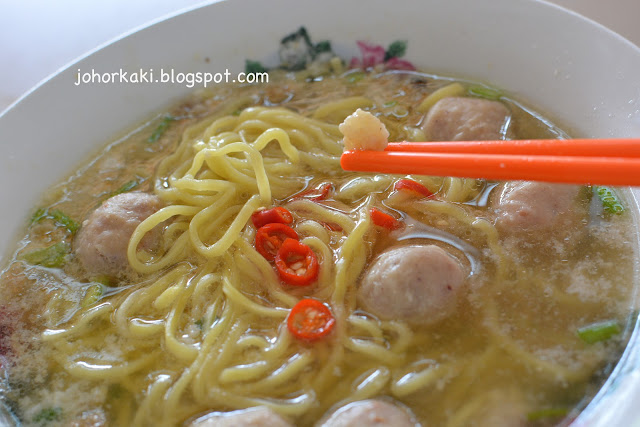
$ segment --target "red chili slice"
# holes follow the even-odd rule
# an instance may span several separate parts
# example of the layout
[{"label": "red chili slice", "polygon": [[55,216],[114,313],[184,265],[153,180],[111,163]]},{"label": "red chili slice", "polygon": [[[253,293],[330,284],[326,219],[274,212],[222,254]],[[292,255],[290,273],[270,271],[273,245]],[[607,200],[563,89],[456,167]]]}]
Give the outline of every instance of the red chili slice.
[{"label": "red chili slice", "polygon": [[292,196],[291,199],[292,200],[303,198],[313,201],[320,201],[324,200],[328,198],[329,194],[333,188],[333,184],[329,183],[325,183],[316,188],[312,188],[304,190]]},{"label": "red chili slice", "polygon": [[310,247],[292,238],[288,238],[282,244],[275,258],[275,263],[276,269],[280,277],[285,283],[295,286],[306,286],[311,284],[317,279],[319,271],[319,263],[315,254]]},{"label": "red chili slice", "polygon": [[256,250],[269,261],[274,260],[284,241],[289,240],[297,241],[299,235],[292,228],[284,224],[278,223],[270,223],[258,229],[256,233],[255,244]]},{"label": "red chili slice", "polygon": [[331,311],[328,306],[317,300],[313,299],[303,299],[296,304],[291,310],[287,322],[287,326],[290,332],[298,339],[309,341],[315,341],[329,334],[332,330],[335,324],[335,319]]},{"label": "red chili slice", "polygon": [[410,179],[401,179],[396,182],[394,186],[394,190],[400,191],[404,190],[409,191],[416,193],[425,197],[432,197],[434,194],[430,191],[423,185],[417,182]]},{"label": "red chili slice", "polygon": [[370,215],[372,220],[375,225],[385,228],[389,230],[394,230],[400,227],[401,223],[396,219],[392,216],[384,212],[377,208],[373,207],[370,210]]},{"label": "red chili slice", "polygon": [[293,218],[291,213],[287,209],[283,207],[273,207],[275,208],[259,210],[253,213],[251,218],[254,225],[257,229],[262,227],[267,224],[276,223],[289,224],[293,222]]}]

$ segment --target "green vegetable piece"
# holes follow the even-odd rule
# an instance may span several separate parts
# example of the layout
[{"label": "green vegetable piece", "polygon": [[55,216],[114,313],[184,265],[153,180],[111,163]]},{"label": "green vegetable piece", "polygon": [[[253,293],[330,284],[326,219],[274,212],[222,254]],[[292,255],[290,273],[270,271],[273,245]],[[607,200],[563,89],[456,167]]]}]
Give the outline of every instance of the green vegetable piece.
[{"label": "green vegetable piece", "polygon": [[32,224],[40,221],[44,219],[51,219],[55,221],[56,225],[61,226],[67,229],[70,233],[74,233],[80,228],[80,224],[71,218],[63,212],[57,209],[49,210],[50,209],[39,208],[34,214],[32,218]]},{"label": "green vegetable piece", "polygon": [[318,54],[326,52],[331,52],[331,45],[330,41],[327,40],[319,42],[314,46],[315,54]]},{"label": "green vegetable piece", "polygon": [[80,228],[80,224],[72,219],[61,211],[56,209],[49,212],[49,217],[53,219],[57,224],[62,226],[66,228],[69,232],[74,233]]},{"label": "green vegetable piece", "polygon": [[84,308],[91,306],[100,300],[104,294],[104,286],[100,283],[93,283],[86,291],[84,297],[80,305]]},{"label": "green vegetable piece", "polygon": [[61,420],[62,414],[62,408],[58,407],[54,407],[50,408],[46,408],[37,413],[33,418],[32,421],[36,423],[46,422],[57,421]]},{"label": "green vegetable piece", "polygon": [[383,107],[387,108],[395,106],[397,103],[397,101],[388,101],[390,102],[385,102],[383,105]]},{"label": "green vegetable piece", "polygon": [[105,275],[98,275],[100,276],[95,276],[90,278],[91,282],[96,282],[94,283],[100,284],[104,287],[111,287],[112,285],[110,277]]},{"label": "green vegetable piece", "polygon": [[204,325],[204,319],[202,318],[195,322],[195,325],[201,330],[203,329]]},{"label": "green vegetable piece", "polygon": [[23,254],[22,258],[29,263],[35,265],[41,265],[50,268],[58,268],[63,266],[66,261],[67,255],[71,252],[71,247],[68,243],[60,242],[48,247]]},{"label": "green vegetable piece", "polygon": [[490,100],[498,100],[504,95],[500,91],[490,88],[482,86],[473,86],[468,89],[468,91],[471,95],[482,98]]},{"label": "green vegetable piece", "polygon": [[347,78],[348,83],[354,83],[364,79],[365,75],[365,73],[363,72],[355,72],[351,73],[346,76]]},{"label": "green vegetable piece", "polygon": [[569,413],[568,408],[562,407],[557,407],[553,408],[546,408],[531,412],[527,414],[527,421],[536,421],[543,420],[549,418],[557,418],[566,416]]},{"label": "green vegetable piece", "polygon": [[582,327],[577,330],[577,334],[582,340],[588,344],[591,344],[602,341],[606,341],[615,335],[620,333],[621,329],[618,323],[614,320],[609,320],[596,323]]},{"label": "green vegetable piece", "polygon": [[248,58],[245,62],[245,73],[247,74],[251,74],[268,72],[268,69],[263,66],[260,62],[256,61],[248,60]]},{"label": "green vegetable piece", "polygon": [[241,114],[242,110],[239,109],[234,111],[231,114],[234,116],[239,116]]},{"label": "green vegetable piece", "polygon": [[48,211],[49,210],[42,208],[38,208],[40,209],[37,209],[32,218],[31,221],[32,224],[36,223],[43,219],[47,217]]},{"label": "green vegetable piece", "polygon": [[165,115],[159,124],[148,139],[148,142],[153,143],[160,139],[160,138],[168,128],[172,121],[176,120],[176,118],[169,115]]},{"label": "green vegetable piece", "polygon": [[141,183],[141,179],[140,181],[136,180],[131,180],[122,185],[122,186],[113,192],[110,197],[124,193],[130,191],[136,187]]},{"label": "green vegetable piece", "polygon": [[398,40],[391,43],[387,50],[385,54],[385,62],[391,58],[396,57],[401,57],[405,55],[408,41],[404,40]]},{"label": "green vegetable piece", "polygon": [[610,187],[598,186],[594,186],[593,189],[602,202],[604,211],[610,214],[614,214],[618,215],[622,214],[625,210],[618,197]]}]

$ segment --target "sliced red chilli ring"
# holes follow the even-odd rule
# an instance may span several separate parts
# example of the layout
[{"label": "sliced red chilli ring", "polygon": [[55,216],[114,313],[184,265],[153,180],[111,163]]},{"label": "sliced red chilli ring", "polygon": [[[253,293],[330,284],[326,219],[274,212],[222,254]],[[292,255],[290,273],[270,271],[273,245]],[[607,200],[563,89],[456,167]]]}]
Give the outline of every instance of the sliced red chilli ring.
[{"label": "sliced red chilli ring", "polygon": [[316,255],[310,247],[294,239],[286,239],[282,244],[275,258],[275,263],[276,269],[282,281],[293,286],[307,286],[316,281],[319,273],[319,263]]},{"label": "sliced red chilli ring", "polygon": [[293,221],[293,216],[286,208],[282,207],[276,207],[269,209],[265,209],[259,210],[253,213],[251,218],[254,225],[257,230],[267,224],[274,223],[291,224]]},{"label": "sliced red chilli ring", "polygon": [[297,241],[298,235],[295,230],[285,224],[277,223],[270,223],[259,228],[256,233],[255,243],[255,247],[258,252],[269,261],[273,261],[278,253],[279,250],[285,240],[290,239]]}]

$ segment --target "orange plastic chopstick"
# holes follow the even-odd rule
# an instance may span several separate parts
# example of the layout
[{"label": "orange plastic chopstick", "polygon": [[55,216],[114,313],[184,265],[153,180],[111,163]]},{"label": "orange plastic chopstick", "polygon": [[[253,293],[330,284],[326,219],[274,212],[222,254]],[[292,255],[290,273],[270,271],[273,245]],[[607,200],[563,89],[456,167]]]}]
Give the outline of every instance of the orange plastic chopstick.
[{"label": "orange plastic chopstick", "polygon": [[630,139],[566,139],[562,140],[554,139],[530,140],[465,141],[433,142],[394,142],[390,143],[385,151],[464,153],[493,154],[536,155],[582,156],[609,157],[640,157],[640,139],[632,138]]},{"label": "orange plastic chopstick", "polygon": [[554,182],[611,185],[640,185],[640,139],[581,139],[577,140],[463,141],[414,143],[410,142],[390,143],[385,151],[344,151],[340,164],[346,170],[400,174],[413,174],[481,178],[496,180],[530,180]]}]

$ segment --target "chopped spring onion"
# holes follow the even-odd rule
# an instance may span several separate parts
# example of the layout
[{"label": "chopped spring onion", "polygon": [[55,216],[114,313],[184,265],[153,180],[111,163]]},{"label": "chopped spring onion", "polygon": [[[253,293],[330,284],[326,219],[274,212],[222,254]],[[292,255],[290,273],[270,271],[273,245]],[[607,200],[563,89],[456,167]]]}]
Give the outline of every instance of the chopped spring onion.
[{"label": "chopped spring onion", "polygon": [[383,104],[383,107],[387,108],[395,106],[397,103],[397,101],[388,101]]},{"label": "chopped spring onion", "polygon": [[100,283],[93,283],[87,290],[81,303],[81,305],[83,308],[91,306],[100,300],[104,294],[104,286]]},{"label": "chopped spring onion", "polygon": [[490,100],[498,100],[504,95],[500,91],[490,88],[482,86],[473,86],[468,89],[468,92],[472,95],[482,98]]},{"label": "chopped spring onion", "polygon": [[32,251],[23,255],[22,258],[29,263],[35,265],[41,265],[50,268],[58,268],[63,266],[67,257],[71,250],[71,246],[67,243],[63,242],[58,243],[45,248]]},{"label": "chopped spring onion", "polygon": [[409,113],[409,111],[404,107],[400,105],[398,105],[393,109],[392,113],[395,117],[400,118],[406,117]]},{"label": "chopped spring onion", "polygon": [[601,199],[605,212],[618,215],[625,211],[624,207],[617,196],[611,188],[602,186],[594,186],[593,189],[600,199]]},{"label": "chopped spring onion", "polygon": [[65,228],[72,234],[76,232],[79,228],[80,224],[72,219],[67,215],[63,212],[57,209],[49,210],[50,209],[39,208],[35,213],[32,219],[32,224],[40,221],[43,219],[50,219],[54,220],[56,224]]},{"label": "chopped spring onion", "polygon": [[45,408],[33,416],[32,421],[35,423],[49,422],[53,421],[57,421],[61,420],[62,412],[62,408],[58,407],[54,407],[50,408]]},{"label": "chopped spring onion", "polygon": [[128,181],[116,190],[115,191],[111,193],[109,197],[112,197],[130,191],[136,187],[141,183],[144,181],[141,177],[140,179]]},{"label": "chopped spring onion", "polygon": [[160,138],[168,128],[171,122],[177,119],[177,118],[170,115],[166,115],[159,124],[148,139],[148,142],[152,143],[158,141]]},{"label": "chopped spring onion", "polygon": [[531,412],[527,414],[527,421],[537,421],[549,418],[557,418],[566,416],[568,413],[568,409],[563,407],[558,407],[554,408],[546,408]]},{"label": "chopped spring onion", "polygon": [[591,344],[602,341],[605,341],[609,339],[613,336],[620,333],[621,329],[618,323],[614,320],[609,320],[596,323],[582,327],[577,330],[577,334],[585,343]]}]

